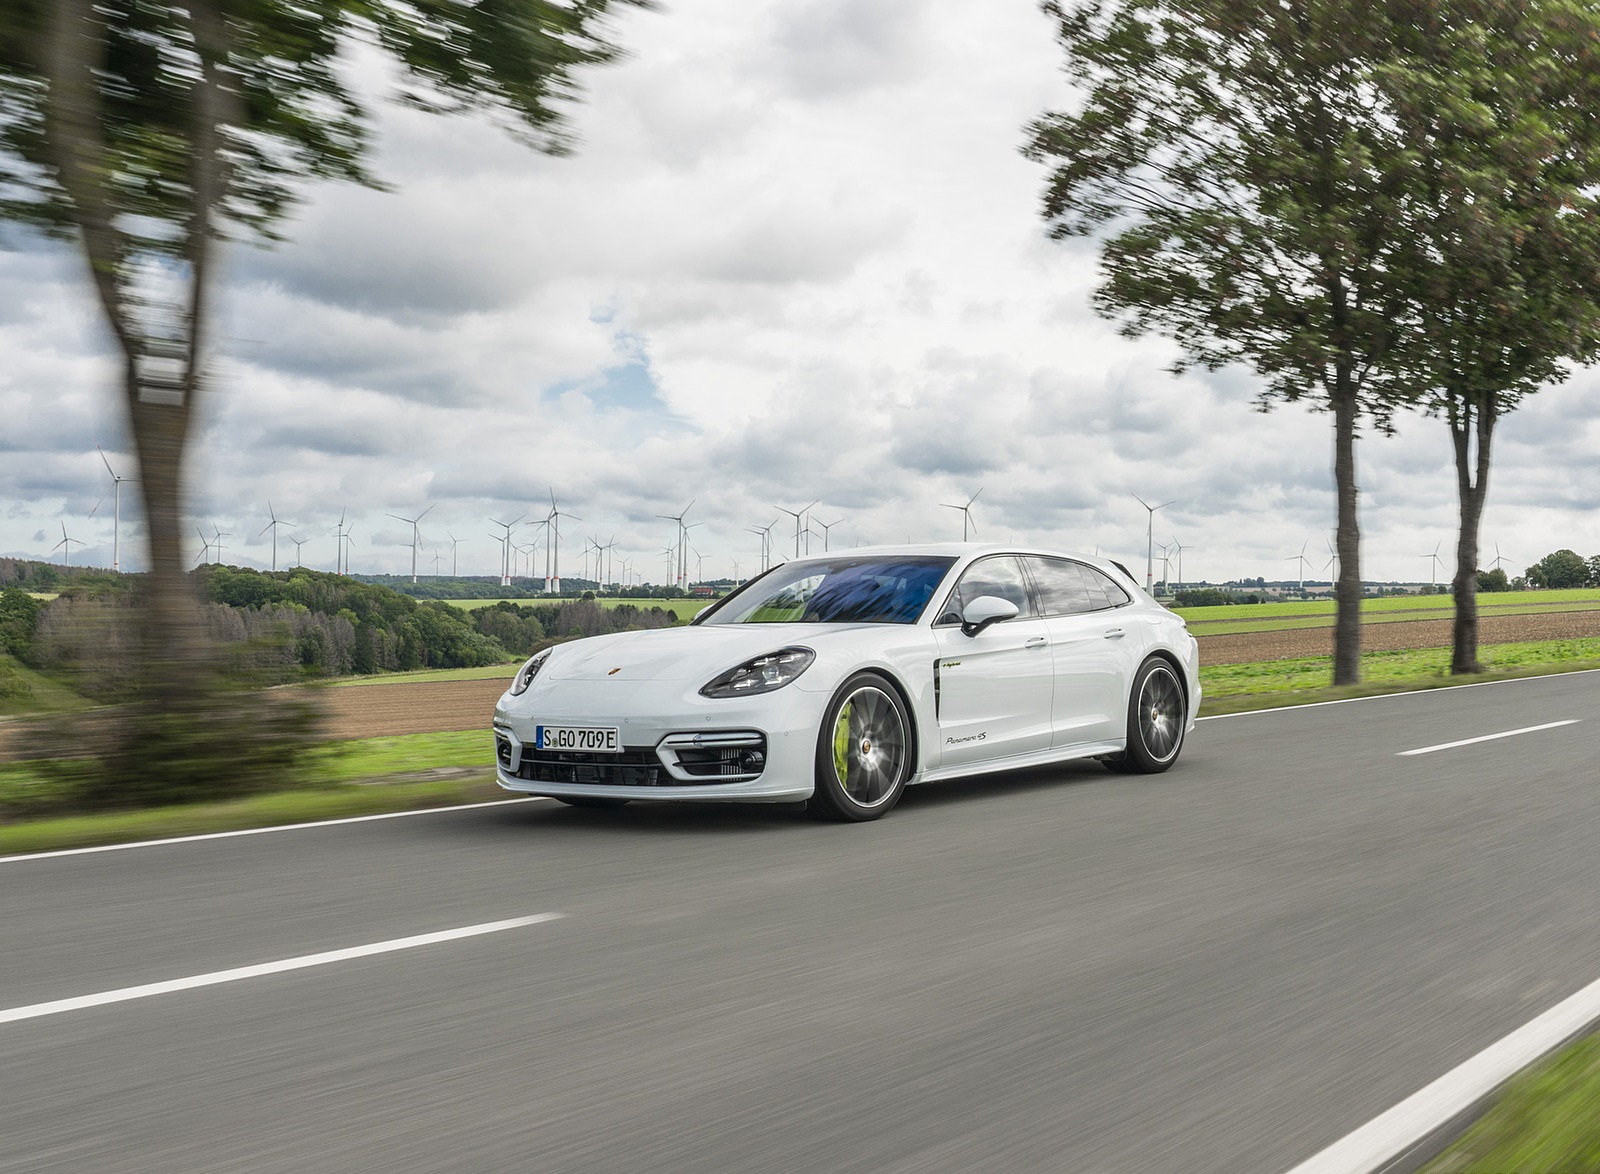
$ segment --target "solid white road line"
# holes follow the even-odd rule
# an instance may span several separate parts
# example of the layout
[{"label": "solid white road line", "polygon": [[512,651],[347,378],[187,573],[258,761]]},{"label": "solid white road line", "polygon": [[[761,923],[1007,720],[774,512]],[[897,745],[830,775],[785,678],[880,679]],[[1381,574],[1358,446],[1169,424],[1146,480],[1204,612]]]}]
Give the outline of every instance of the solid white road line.
[{"label": "solid white road line", "polygon": [[1582,719],[1569,719],[1470,738],[1438,745],[1398,752],[1396,756],[1415,756],[1535,732],[1552,729],[1579,723]]},{"label": "solid white road line", "polygon": [[0,1024],[13,1022],[174,992],[329,964],[522,927],[563,917],[558,912],[481,924],[199,975],[20,1007],[0,1011]]},{"label": "solid white road line", "polygon": [[90,847],[49,851],[0,857],[0,864],[118,851],[139,848],[189,843],[383,820],[429,815],[535,801],[543,797],[524,797],[457,805],[271,826]]},{"label": "solid white road line", "polygon": [[1287,1174],[1369,1174],[1408,1152],[1430,1134],[1450,1123],[1523,1069],[1583,1032],[1600,1018],[1600,980],[1597,980],[1323,1151],[1290,1170]]}]

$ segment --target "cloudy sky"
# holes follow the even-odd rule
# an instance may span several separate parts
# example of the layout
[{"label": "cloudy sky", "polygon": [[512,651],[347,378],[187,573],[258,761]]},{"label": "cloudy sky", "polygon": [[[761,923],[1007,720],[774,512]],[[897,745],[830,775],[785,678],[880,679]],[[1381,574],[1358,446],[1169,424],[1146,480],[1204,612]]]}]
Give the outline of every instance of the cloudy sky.
[{"label": "cloudy sky", "polygon": [[[420,570],[450,569],[452,535],[460,574],[498,573],[497,519],[546,515],[552,487],[563,511],[562,571],[577,574],[581,538],[596,535],[647,580],[663,581],[673,524],[657,519],[693,501],[690,537],[706,577],[752,572],[768,522],[780,553],[794,550],[793,510],[813,501],[833,545],[960,538],[962,515],[945,507],[983,489],[973,511],[978,537],[1103,552],[1143,566],[1147,514],[1133,496],[1173,504],[1157,515],[1155,540],[1183,543],[1185,579],[1291,576],[1304,543],[1311,575],[1324,575],[1333,516],[1330,418],[1294,406],[1256,413],[1249,372],[1172,377],[1168,343],[1120,339],[1087,305],[1097,277],[1092,246],[1049,242],[1038,213],[1044,170],[1018,153],[1027,121],[1068,101],[1049,24],[1031,0],[991,0],[979,21],[965,0],[670,0],[667,8],[618,20],[626,62],[585,76],[588,100],[572,114],[580,152],[560,160],[527,152],[484,123],[384,108],[376,168],[394,190],[314,187],[278,249],[230,251],[218,375],[192,465],[195,525],[222,533],[226,562],[269,565],[268,501],[283,520],[277,559],[332,569],[340,514],[353,526],[353,571],[409,571],[410,527],[385,516],[425,517]],[[134,475],[105,334],[73,251],[12,235],[0,268],[0,554],[47,559],[67,530],[74,563],[112,564],[111,482],[94,449],[102,443],[120,474]],[[1600,378],[1586,370],[1502,422],[1483,540],[1521,568],[1554,548],[1600,552]],[[1427,552],[1450,553],[1456,509],[1447,431],[1440,421],[1406,416],[1397,438],[1365,440],[1359,449],[1366,578],[1420,581],[1433,575]],[[122,566],[144,565],[137,501],[124,487]],[[350,64],[377,98],[386,83],[379,63],[361,56]]]}]

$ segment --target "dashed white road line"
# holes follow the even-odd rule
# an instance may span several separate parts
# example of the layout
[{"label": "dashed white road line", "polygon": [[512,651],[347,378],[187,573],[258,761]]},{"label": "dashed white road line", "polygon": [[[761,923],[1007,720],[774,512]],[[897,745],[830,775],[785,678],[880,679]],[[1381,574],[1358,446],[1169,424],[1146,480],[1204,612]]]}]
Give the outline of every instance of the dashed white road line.
[{"label": "dashed white road line", "polygon": [[1408,1153],[1432,1134],[1451,1123],[1523,1069],[1563,1045],[1600,1020],[1600,980],[1596,981],[1495,1043],[1333,1145],[1293,1168],[1288,1174],[1371,1174]]},{"label": "dashed white road line", "polygon": [[1416,756],[1454,748],[1552,729],[1579,723],[1582,719],[1569,719],[1464,739],[1442,744],[1398,752],[1396,756]]},{"label": "dashed white road line", "polygon": [[0,1011],[0,1024],[8,1023],[127,1001],[318,966],[519,928],[560,918],[560,912],[535,915],[475,925],[192,976],[13,1008]]}]

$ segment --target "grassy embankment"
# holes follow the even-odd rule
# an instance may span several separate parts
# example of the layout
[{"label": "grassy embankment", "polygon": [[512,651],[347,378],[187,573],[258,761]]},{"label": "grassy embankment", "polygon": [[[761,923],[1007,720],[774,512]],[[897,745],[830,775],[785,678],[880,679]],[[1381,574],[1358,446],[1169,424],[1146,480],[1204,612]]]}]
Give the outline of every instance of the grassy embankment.
[{"label": "grassy embankment", "polygon": [[[486,731],[465,731],[331,742],[319,749],[313,770],[316,786],[234,800],[129,811],[0,822],[0,856],[427,808],[508,797],[493,782],[493,748]],[[8,796],[22,796],[50,784],[24,763],[0,764],[0,809]]]},{"label": "grassy embankment", "polygon": [[1589,1036],[1513,1078],[1494,1103],[1456,1142],[1420,1172],[1424,1174],[1474,1174],[1493,1171],[1502,1174],[1545,1174],[1600,1171],[1600,1037]]}]

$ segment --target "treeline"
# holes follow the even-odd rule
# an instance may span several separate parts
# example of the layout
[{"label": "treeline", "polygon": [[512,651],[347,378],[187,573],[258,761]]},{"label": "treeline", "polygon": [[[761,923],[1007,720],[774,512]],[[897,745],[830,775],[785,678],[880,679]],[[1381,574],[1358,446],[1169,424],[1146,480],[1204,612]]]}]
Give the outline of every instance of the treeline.
[{"label": "treeline", "polygon": [[[231,676],[260,686],[300,680],[429,668],[461,668],[512,662],[556,641],[629,629],[671,626],[677,618],[665,609],[624,605],[608,609],[591,600],[565,600],[523,605],[505,602],[471,611],[435,601],[419,601],[379,585],[303,568],[274,573],[224,566],[206,566],[194,572],[205,624]],[[131,688],[138,671],[135,629],[142,576],[99,576],[90,581],[56,581],[51,588],[61,593],[51,601],[38,601],[15,583],[40,590],[30,565],[0,593],[0,649],[35,669],[74,676],[82,692],[112,700]]]},{"label": "treeline", "polygon": [[[620,588],[601,585],[580,577],[563,576],[561,596],[551,597],[544,591],[542,579],[522,579],[505,586],[494,576],[424,578],[413,584],[406,575],[354,575],[358,581],[384,586],[412,598],[446,600],[506,599],[576,599],[599,592],[613,598],[662,599],[682,597],[687,592],[676,586],[643,585]],[[710,584],[720,592],[731,589],[732,582]]]},{"label": "treeline", "polygon": [[1600,555],[1583,558],[1570,549],[1561,549],[1547,555],[1525,571],[1526,584],[1530,587],[1555,589],[1591,587],[1600,587]]}]

